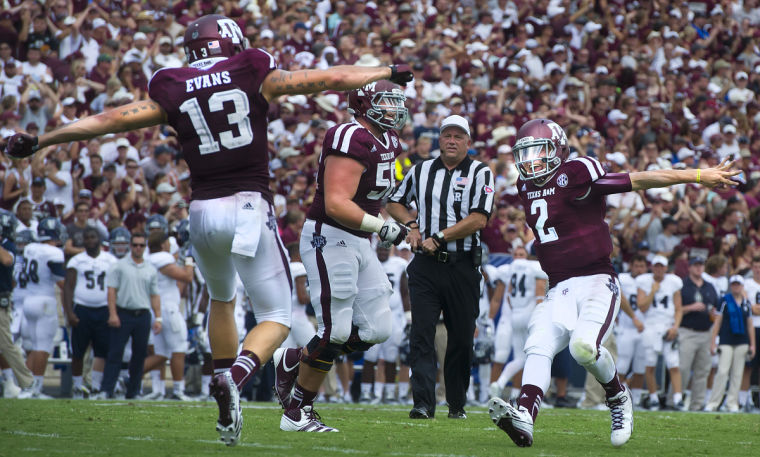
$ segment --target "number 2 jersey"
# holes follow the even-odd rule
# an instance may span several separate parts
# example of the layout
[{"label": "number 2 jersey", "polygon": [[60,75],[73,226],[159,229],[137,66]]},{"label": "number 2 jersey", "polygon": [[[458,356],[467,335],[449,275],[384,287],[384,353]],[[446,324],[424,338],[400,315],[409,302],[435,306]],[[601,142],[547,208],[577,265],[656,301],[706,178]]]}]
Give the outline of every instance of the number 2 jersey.
[{"label": "number 2 jersey", "polygon": [[94,258],[90,256],[85,252],[80,253],[71,258],[68,263],[67,269],[73,269],[77,271],[76,285],[73,300],[75,305],[81,305],[89,307],[98,307],[107,306],[107,276],[110,269],[117,261],[116,257],[109,253],[101,250],[98,256]]},{"label": "number 2 jersey", "polygon": [[[683,288],[683,282],[681,278],[673,274],[666,274],[661,282],[658,290],[655,294],[653,301],[651,305],[644,314],[645,320],[645,326],[670,326],[674,324],[675,309],[672,296]],[[635,281],[638,288],[648,295],[651,292],[654,279],[653,273],[646,273],[636,277]]]},{"label": "number 2 jersey", "polygon": [[543,186],[539,186],[532,180],[517,179],[518,194],[525,209],[527,221],[534,233],[536,254],[543,270],[548,275],[550,287],[556,286],[559,282],[574,277],[602,274],[616,275],[609,257],[612,251],[609,228],[604,219],[606,211],[605,195],[630,191],[632,186],[628,173],[607,173],[596,159],[589,157],[580,157],[565,161]]},{"label": "number 2 jersey", "polygon": [[63,268],[64,254],[62,249],[48,244],[38,243],[30,243],[25,247],[23,256],[25,261],[23,269],[26,282],[26,297],[45,296],[50,297],[55,295],[55,282],[63,279],[65,274]]},{"label": "number 2 jersey", "polygon": [[317,190],[312,204],[307,214],[308,218],[346,231],[356,236],[369,238],[371,233],[345,227],[328,216],[325,209],[324,183],[325,175],[325,159],[332,155],[351,158],[362,164],[365,168],[352,201],[369,214],[374,216],[378,215],[382,206],[382,200],[392,192],[395,186],[394,165],[395,159],[402,151],[397,133],[393,130],[387,130],[378,138],[356,121],[334,126],[325,133],[317,178]]},{"label": "number 2 jersey", "polygon": [[263,50],[249,49],[204,69],[190,67],[161,69],[154,74],[149,85],[149,96],[166,111],[169,123],[177,132],[182,145],[183,155],[189,166],[191,175],[192,199],[204,200],[228,196],[243,191],[257,191],[272,204],[272,197],[269,187],[269,158],[267,138],[267,115],[269,104],[261,93],[261,84],[270,72],[276,69],[275,59]]}]

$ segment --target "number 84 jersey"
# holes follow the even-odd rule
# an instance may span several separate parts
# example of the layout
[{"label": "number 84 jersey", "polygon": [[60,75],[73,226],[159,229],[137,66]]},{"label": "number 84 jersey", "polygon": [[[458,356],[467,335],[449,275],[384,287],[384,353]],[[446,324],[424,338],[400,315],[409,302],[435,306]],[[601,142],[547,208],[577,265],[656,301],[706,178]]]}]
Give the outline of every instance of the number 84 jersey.
[{"label": "number 84 jersey", "polygon": [[314,200],[308,212],[308,218],[346,231],[357,236],[369,238],[372,233],[346,228],[328,216],[325,210],[324,188],[325,160],[329,156],[347,157],[357,161],[364,166],[365,170],[361,177],[355,194],[352,200],[364,211],[372,215],[379,214],[382,204],[382,199],[390,195],[395,186],[394,167],[395,158],[402,152],[397,132],[393,130],[386,131],[378,138],[357,122],[338,124],[327,131],[323,143],[317,178],[317,188]]},{"label": "number 84 jersey", "polygon": [[76,286],[74,290],[74,304],[83,305],[89,307],[101,307],[107,305],[107,276],[110,269],[117,261],[116,257],[109,253],[104,251],[100,251],[99,255],[94,258],[83,252],[72,257],[67,265],[67,269],[75,269],[77,274]]},{"label": "number 84 jersey", "polygon": [[[655,295],[652,304],[644,314],[645,320],[645,326],[669,326],[674,323],[675,309],[673,298],[674,294],[682,289],[683,285],[682,279],[676,275],[672,274],[665,274]],[[642,290],[647,295],[651,292],[654,280],[653,273],[646,273],[636,277],[636,282],[637,288]]]},{"label": "number 84 jersey", "polygon": [[550,178],[541,187],[532,180],[519,179],[516,185],[526,214],[526,219],[535,236],[535,251],[543,271],[548,275],[550,288],[569,278],[599,274],[616,275],[609,258],[612,248],[608,225],[604,220],[606,209],[605,195],[631,191],[630,177],[624,173],[607,173],[596,159],[589,157],[579,157],[564,162]]}]

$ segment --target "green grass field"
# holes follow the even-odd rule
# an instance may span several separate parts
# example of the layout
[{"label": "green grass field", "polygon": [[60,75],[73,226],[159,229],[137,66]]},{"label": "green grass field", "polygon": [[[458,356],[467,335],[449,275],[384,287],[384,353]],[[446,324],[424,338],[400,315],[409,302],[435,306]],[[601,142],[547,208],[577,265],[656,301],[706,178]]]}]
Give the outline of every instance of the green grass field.
[{"label": "green grass field", "polygon": [[211,403],[44,400],[0,400],[0,457],[77,455],[81,456],[163,456],[216,454],[223,455],[290,456],[411,456],[434,457],[536,455],[543,456],[607,455],[666,456],[688,457],[697,455],[748,456],[760,455],[760,415],[636,412],[633,438],[624,448],[616,449],[609,444],[609,413],[602,411],[544,409],[539,417],[536,429],[534,447],[525,449],[516,448],[506,435],[492,424],[484,408],[468,408],[467,420],[448,420],[445,407],[438,409],[439,418],[427,421],[408,420],[408,406],[318,405],[318,410],[327,424],[339,428],[342,432],[329,434],[286,433],[279,430],[280,408],[271,403],[244,403],[244,424],[241,442],[234,448],[228,448],[219,441],[215,431],[216,407]]}]

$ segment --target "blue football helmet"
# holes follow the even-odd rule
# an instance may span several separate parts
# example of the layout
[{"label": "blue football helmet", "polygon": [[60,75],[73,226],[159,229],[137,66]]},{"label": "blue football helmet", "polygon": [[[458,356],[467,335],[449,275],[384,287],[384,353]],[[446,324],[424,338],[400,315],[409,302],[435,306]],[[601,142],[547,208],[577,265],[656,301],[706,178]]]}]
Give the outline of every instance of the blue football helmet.
[{"label": "blue football helmet", "polygon": [[17,222],[15,215],[11,212],[4,210],[0,210],[0,233],[3,239],[9,239],[13,241],[15,239]]},{"label": "blue football helmet", "polygon": [[66,229],[60,221],[59,219],[52,217],[46,217],[39,222],[37,233],[38,231],[38,239],[40,242],[51,241],[56,241],[62,243],[64,243],[66,239]]},{"label": "blue football helmet", "polygon": [[15,243],[20,253],[20,248],[30,243],[34,242],[36,238],[36,234],[31,230],[26,229],[21,231],[17,232],[15,236]]},{"label": "blue football helmet", "polygon": [[185,219],[180,221],[176,228],[177,234],[177,242],[180,247],[184,247],[190,241],[189,220]]},{"label": "blue football helmet", "polygon": [[122,258],[128,254],[130,250],[131,235],[127,229],[123,227],[116,227],[110,232],[109,241],[110,251],[116,258]]},{"label": "blue football helmet", "polygon": [[166,219],[163,215],[157,214],[149,216],[146,222],[146,229],[149,234],[156,230],[162,230],[165,235],[168,235],[169,228],[168,223]]}]

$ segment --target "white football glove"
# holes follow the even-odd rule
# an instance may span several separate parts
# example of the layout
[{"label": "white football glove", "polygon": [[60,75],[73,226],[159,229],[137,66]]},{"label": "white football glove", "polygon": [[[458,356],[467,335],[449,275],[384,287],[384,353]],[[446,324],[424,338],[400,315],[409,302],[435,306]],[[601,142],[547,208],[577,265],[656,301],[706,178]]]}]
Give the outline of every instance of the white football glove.
[{"label": "white football glove", "polygon": [[384,222],[379,232],[379,237],[381,241],[398,245],[405,240],[409,230],[406,226],[395,221],[395,220],[390,219]]}]

